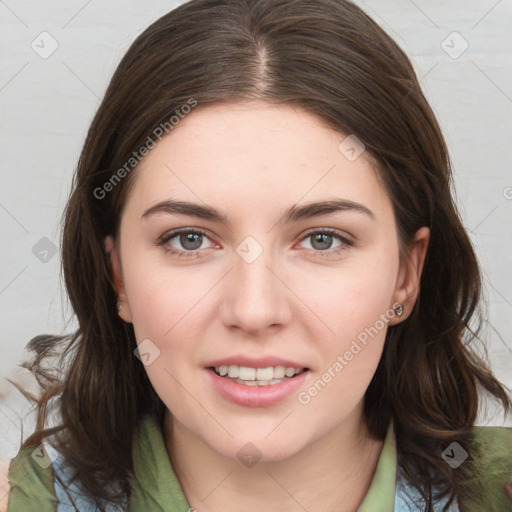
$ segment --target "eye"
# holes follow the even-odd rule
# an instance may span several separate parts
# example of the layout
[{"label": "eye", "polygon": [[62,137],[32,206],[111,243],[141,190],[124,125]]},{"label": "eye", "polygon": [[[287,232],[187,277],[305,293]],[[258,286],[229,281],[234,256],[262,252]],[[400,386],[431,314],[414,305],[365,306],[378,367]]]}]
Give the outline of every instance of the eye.
[{"label": "eye", "polygon": [[[199,253],[206,249],[212,247],[203,247],[204,240],[210,240],[205,231],[197,228],[181,228],[164,234],[157,242],[157,246],[162,246],[167,253],[181,257],[199,257]],[[309,249],[323,257],[337,254],[355,244],[350,239],[341,232],[331,229],[318,229],[308,232],[301,240],[301,242],[311,240]],[[338,245],[331,247],[335,239],[339,241]]]},{"label": "eye", "polygon": [[[310,231],[302,238],[301,242],[311,240],[310,245],[312,250],[322,256],[336,254],[354,245],[352,240],[339,231],[331,229],[322,229],[320,230]],[[337,246],[332,247],[333,242],[336,238],[339,242]]]},{"label": "eye", "polygon": [[157,241],[158,245],[163,247],[166,252],[172,254],[185,257],[198,256],[199,249],[206,249],[202,246],[204,241],[209,239],[203,230],[199,229],[182,228],[177,230],[172,231],[165,234]]}]

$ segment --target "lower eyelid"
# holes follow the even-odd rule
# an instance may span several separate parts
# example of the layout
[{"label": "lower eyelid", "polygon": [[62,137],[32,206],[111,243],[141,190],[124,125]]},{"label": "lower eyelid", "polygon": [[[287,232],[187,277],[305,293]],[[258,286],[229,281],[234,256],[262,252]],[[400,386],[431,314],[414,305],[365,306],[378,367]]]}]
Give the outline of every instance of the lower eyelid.
[{"label": "lower eyelid", "polygon": [[307,253],[311,254],[315,257],[333,258],[338,257],[345,251],[349,250],[354,244],[348,241],[341,240],[339,245],[334,247],[322,250],[311,248],[303,248]]}]

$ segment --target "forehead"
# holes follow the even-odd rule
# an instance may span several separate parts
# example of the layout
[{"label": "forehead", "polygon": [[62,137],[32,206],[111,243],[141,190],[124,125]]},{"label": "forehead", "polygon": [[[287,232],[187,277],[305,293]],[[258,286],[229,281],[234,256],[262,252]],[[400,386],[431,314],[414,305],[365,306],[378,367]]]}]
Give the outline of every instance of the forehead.
[{"label": "forehead", "polygon": [[296,203],[340,197],[356,202],[370,204],[373,211],[389,207],[389,200],[378,179],[371,156],[365,150],[357,157],[362,148],[353,136],[334,130],[318,117],[296,106],[248,102],[221,104],[198,107],[180,121],[178,125],[149,152],[136,171],[137,177],[128,200],[140,209],[148,207],[169,196],[197,202],[201,201],[222,206],[228,211],[230,202],[236,207],[254,208],[284,206]]}]

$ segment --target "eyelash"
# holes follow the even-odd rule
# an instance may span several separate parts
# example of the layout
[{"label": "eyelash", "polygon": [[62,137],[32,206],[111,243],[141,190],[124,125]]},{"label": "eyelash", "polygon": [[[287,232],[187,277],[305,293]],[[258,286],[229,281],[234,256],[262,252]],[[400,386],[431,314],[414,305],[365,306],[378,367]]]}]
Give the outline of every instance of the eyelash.
[{"label": "eyelash", "polygon": [[[166,253],[180,257],[200,257],[198,253],[202,250],[190,251],[183,251],[177,250],[167,245],[169,241],[183,233],[190,233],[202,235],[209,238],[204,230],[197,228],[181,228],[162,235],[157,241],[157,245],[162,247]],[[325,228],[323,229],[314,229],[308,232],[301,238],[300,242],[302,242],[313,235],[322,234],[332,236],[340,241],[341,245],[334,249],[328,249],[323,251],[319,250],[309,249],[322,257],[326,257],[341,253],[349,247],[353,246],[354,242],[345,236],[339,231],[329,228]]]}]

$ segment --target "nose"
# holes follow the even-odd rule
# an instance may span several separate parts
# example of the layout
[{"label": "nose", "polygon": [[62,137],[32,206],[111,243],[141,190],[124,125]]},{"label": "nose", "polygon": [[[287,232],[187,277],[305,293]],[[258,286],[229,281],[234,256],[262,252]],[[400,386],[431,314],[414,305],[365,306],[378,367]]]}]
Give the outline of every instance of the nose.
[{"label": "nose", "polygon": [[238,328],[249,336],[256,336],[264,334],[270,329],[275,330],[287,324],[292,317],[290,301],[293,296],[286,285],[275,259],[271,257],[271,251],[267,251],[253,240],[249,240],[247,244],[242,243],[233,254],[233,267],[223,283],[221,312],[222,320],[226,326],[232,329]]}]

